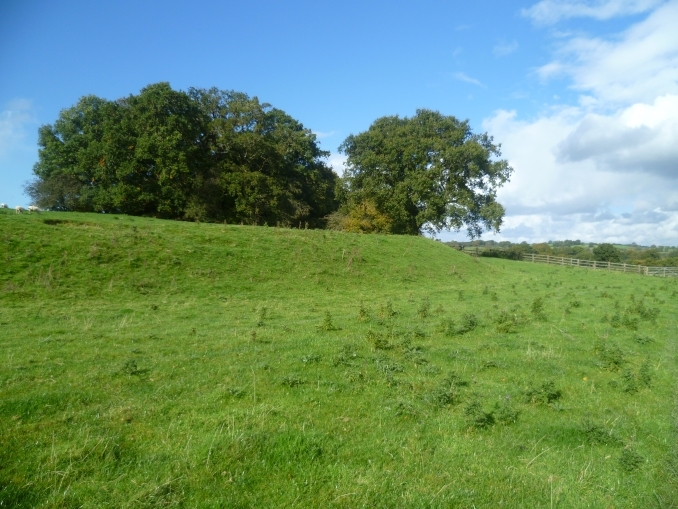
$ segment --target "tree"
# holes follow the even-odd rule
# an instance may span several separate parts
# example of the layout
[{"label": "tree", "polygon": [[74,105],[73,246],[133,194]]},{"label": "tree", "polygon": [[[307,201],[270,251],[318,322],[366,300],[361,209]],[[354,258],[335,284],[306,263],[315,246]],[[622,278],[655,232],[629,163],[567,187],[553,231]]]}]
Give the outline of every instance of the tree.
[{"label": "tree", "polygon": [[496,159],[501,155],[500,149],[487,134],[476,135],[472,132],[467,122],[429,110],[418,110],[413,118],[393,116],[378,118],[368,130],[357,135],[350,135],[338,149],[347,156],[346,167],[339,194],[342,202],[340,213],[347,218],[355,208],[368,209],[373,206],[380,215],[388,219],[390,233],[419,235],[422,231],[434,232],[446,229],[458,230],[465,225],[471,238],[479,237],[484,229],[499,231],[505,211],[496,200],[496,190],[508,180],[513,170],[506,161]]},{"label": "tree", "polygon": [[284,112],[239,92],[195,89],[186,92],[173,90],[167,82],[144,87],[139,94],[113,101],[91,96],[84,97],[73,107],[62,111],[54,125],[42,126],[39,131],[39,160],[33,169],[37,179],[27,185],[27,192],[39,206],[56,210],[102,211],[180,219],[290,225],[302,222],[312,227],[323,226],[325,217],[336,209],[335,191],[337,176],[323,161],[329,154],[320,149],[312,132]]},{"label": "tree", "polygon": [[607,243],[603,243],[593,248],[594,260],[599,261],[612,262],[619,263],[621,260],[619,251],[611,244]]}]

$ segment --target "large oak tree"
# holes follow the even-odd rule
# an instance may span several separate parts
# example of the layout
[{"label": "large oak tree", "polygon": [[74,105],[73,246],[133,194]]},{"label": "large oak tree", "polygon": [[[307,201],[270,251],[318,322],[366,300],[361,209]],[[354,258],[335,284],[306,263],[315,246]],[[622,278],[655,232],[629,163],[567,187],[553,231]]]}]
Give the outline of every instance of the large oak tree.
[{"label": "large oak tree", "polygon": [[401,234],[419,234],[424,231],[458,230],[466,226],[470,237],[478,237],[485,229],[499,231],[505,210],[496,200],[496,190],[508,180],[513,170],[506,161],[500,159],[500,148],[488,134],[473,134],[467,122],[429,110],[418,110],[412,118],[393,116],[379,118],[365,132],[349,136],[339,148],[347,157],[341,192],[343,206],[333,219],[334,226],[363,231],[384,231]]}]

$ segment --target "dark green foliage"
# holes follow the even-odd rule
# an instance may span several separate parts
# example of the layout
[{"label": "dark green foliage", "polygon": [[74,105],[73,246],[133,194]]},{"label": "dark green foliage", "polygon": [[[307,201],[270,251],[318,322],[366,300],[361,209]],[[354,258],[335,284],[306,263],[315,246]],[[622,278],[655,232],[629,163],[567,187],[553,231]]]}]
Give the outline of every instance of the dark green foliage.
[{"label": "dark green foliage", "polygon": [[593,254],[596,261],[610,262],[619,263],[621,259],[619,251],[611,244],[607,243],[603,243],[593,248]]},{"label": "dark green foliage", "polygon": [[530,310],[536,320],[545,321],[547,317],[544,311],[544,299],[541,297],[537,297],[531,302]]},{"label": "dark green foliage", "polygon": [[384,335],[371,329],[370,329],[366,336],[367,341],[371,344],[374,349],[381,350],[388,350],[393,348],[393,346]]},{"label": "dark green foliage", "polygon": [[138,368],[137,361],[133,359],[129,359],[131,360],[126,361],[123,366],[121,370],[121,372],[130,376],[139,374],[139,372],[140,372]]},{"label": "dark green foliage", "polygon": [[335,209],[334,192],[336,176],[322,161],[329,154],[320,150],[312,133],[283,112],[242,93],[192,89],[188,93],[172,90],[167,82],[146,86],[139,94],[111,102],[94,96],[82,97],[74,107],[62,111],[55,124],[42,126],[39,131],[39,161],[33,170],[38,179],[26,188],[36,204],[53,210],[98,211],[205,221],[227,221],[232,223],[296,225],[301,222],[315,227],[324,225],[323,218]]},{"label": "dark green foliage", "polygon": [[597,340],[594,345],[594,351],[599,358],[603,367],[610,371],[617,371],[625,362],[625,358],[621,349],[616,344],[610,344],[603,340]]},{"label": "dark green foliage", "polygon": [[514,332],[519,323],[517,315],[506,310],[502,310],[495,318],[496,328],[498,332],[507,333]]},{"label": "dark green foliage", "polygon": [[637,392],[639,388],[638,380],[635,374],[632,370],[628,369],[624,369],[621,374],[622,382],[622,387],[624,391],[631,394]]},{"label": "dark green foliage", "polygon": [[509,425],[516,424],[521,411],[512,407],[510,396],[506,396],[502,404],[496,404],[495,407],[494,413],[496,421],[504,425]]},{"label": "dark green foliage", "polygon": [[457,329],[457,334],[464,334],[473,331],[480,323],[478,318],[475,314],[471,313],[466,313],[461,316],[459,327]]},{"label": "dark green foliage", "polygon": [[343,179],[342,198],[347,211],[370,204],[387,219],[388,232],[417,235],[423,230],[459,229],[465,225],[472,237],[479,236],[484,229],[499,230],[505,210],[495,199],[497,189],[507,181],[513,170],[506,161],[494,159],[500,155],[499,148],[487,134],[477,135],[472,133],[469,124],[431,110],[418,110],[413,118],[395,116],[378,118],[367,131],[347,138],[338,149],[348,157]]},{"label": "dark green foliage", "polygon": [[527,403],[540,404],[550,404],[558,400],[562,397],[562,391],[556,388],[554,381],[547,381],[535,386],[530,384],[524,393],[524,398]]},{"label": "dark green foliage", "polygon": [[467,428],[481,429],[488,428],[495,424],[494,410],[487,412],[483,409],[481,401],[477,399],[473,399],[464,407],[465,421]]},{"label": "dark green foliage", "polygon": [[628,446],[623,449],[619,458],[619,463],[622,470],[628,473],[632,472],[636,470],[645,462],[645,458]]}]

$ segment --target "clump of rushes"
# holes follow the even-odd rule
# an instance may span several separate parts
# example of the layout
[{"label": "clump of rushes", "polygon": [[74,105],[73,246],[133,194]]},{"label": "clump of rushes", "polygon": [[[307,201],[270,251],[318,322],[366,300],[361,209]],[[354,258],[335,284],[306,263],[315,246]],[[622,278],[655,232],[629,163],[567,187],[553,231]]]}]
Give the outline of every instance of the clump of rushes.
[{"label": "clump of rushes", "polygon": [[623,449],[619,459],[621,469],[628,473],[632,472],[637,469],[645,462],[645,458],[632,449],[629,445]]},{"label": "clump of rushes", "polygon": [[556,388],[554,381],[547,381],[537,386],[530,384],[524,394],[526,402],[536,404],[550,404],[560,399],[562,395],[562,391]]}]

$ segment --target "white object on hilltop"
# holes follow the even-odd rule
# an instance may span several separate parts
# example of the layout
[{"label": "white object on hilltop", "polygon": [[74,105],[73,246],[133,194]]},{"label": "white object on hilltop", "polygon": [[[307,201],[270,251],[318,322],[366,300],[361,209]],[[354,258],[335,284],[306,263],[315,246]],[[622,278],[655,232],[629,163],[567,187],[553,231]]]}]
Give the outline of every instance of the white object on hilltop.
[{"label": "white object on hilltop", "polygon": [[41,209],[39,207],[32,205],[28,207],[28,211],[31,212],[41,213]]},{"label": "white object on hilltop", "polygon": [[15,210],[17,214],[20,214],[27,209],[23,208],[25,207],[20,206],[16,206],[15,209]]},{"label": "white object on hilltop", "polygon": [[7,204],[3,203],[0,204],[0,209],[6,209],[8,208]]}]

